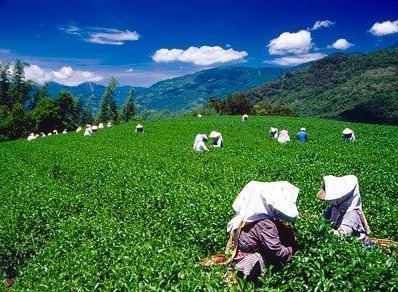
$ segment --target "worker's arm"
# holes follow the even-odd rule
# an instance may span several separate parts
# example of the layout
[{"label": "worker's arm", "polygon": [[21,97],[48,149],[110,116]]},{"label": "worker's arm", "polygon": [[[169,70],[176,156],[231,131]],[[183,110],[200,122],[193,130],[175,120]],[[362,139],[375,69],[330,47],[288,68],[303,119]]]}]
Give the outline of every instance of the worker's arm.
[{"label": "worker's arm", "polygon": [[279,235],[278,230],[276,226],[273,222],[268,220],[264,220],[257,226],[258,230],[260,244],[262,249],[264,250],[276,260],[280,262],[286,262],[292,259],[293,252],[293,248],[290,246],[284,246],[281,242]]}]

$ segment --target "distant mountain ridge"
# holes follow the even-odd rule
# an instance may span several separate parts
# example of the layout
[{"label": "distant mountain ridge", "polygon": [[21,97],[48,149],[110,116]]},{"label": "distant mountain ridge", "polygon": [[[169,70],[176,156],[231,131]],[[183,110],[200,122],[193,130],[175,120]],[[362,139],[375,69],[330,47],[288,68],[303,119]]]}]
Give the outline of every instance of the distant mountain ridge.
[{"label": "distant mountain ridge", "polygon": [[[255,68],[245,67],[230,67],[226,66],[204,70],[194,73],[158,82],[148,88],[138,87],[134,87],[135,92],[134,96],[140,108],[156,110],[168,109],[172,111],[184,111],[199,107],[204,105],[209,97],[214,96],[223,98],[237,91],[243,91],[254,88],[276,79],[283,75],[288,70],[274,67]],[[77,86],[67,86],[52,82],[48,82],[47,86],[50,97],[56,97],[61,90],[69,90],[75,97],[82,95],[86,101],[90,95],[94,94],[94,111],[98,110],[99,104],[106,87],[93,83],[83,83]],[[131,86],[121,86],[117,88],[116,97],[117,106],[122,106]]]},{"label": "distant mountain ridge", "polygon": [[301,115],[310,116],[342,119],[351,121],[377,123],[398,124],[398,49],[385,49],[364,54],[336,54],[311,63],[308,67],[284,74],[282,77],[259,88],[247,91],[244,95],[255,101],[264,100],[286,105]]}]

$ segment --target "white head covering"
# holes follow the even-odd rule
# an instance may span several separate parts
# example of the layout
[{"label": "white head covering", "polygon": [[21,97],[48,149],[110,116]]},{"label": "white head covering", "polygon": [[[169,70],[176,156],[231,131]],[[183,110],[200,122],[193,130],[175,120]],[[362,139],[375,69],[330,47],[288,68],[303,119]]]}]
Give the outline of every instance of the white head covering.
[{"label": "white head covering", "polygon": [[138,128],[142,128],[144,127],[140,124],[139,123],[136,127],[138,130]]},{"label": "white head covering", "polygon": [[349,128],[345,128],[342,133],[343,134],[353,134],[353,131]]},{"label": "white head covering", "polygon": [[306,128],[303,127],[299,130],[303,131],[306,131]]},{"label": "white head covering", "polygon": [[214,131],[212,131],[209,136],[210,138],[215,139],[219,138],[221,135],[221,133]]},{"label": "white head covering", "polygon": [[338,223],[341,216],[344,216],[348,211],[357,210],[360,216],[362,225],[364,230],[368,234],[370,233],[370,229],[362,210],[362,202],[360,193],[359,189],[359,185],[357,177],[353,175],[349,175],[340,177],[330,175],[323,178],[324,184],[324,193],[320,192],[318,198],[322,199],[326,201],[333,206],[331,217],[331,220],[336,224]]},{"label": "white head covering", "polygon": [[200,142],[202,142],[208,140],[207,136],[204,134],[197,134],[194,141],[194,145],[195,145]]},{"label": "white head covering", "polygon": [[324,185],[324,197],[320,198],[332,205],[338,206],[341,211],[358,209],[362,208],[362,203],[360,194],[359,190],[359,186],[357,177],[353,175],[349,175],[341,177],[332,176],[331,174],[327,176],[323,177]]},{"label": "white head covering", "polygon": [[289,219],[293,220],[298,218],[298,211],[296,206],[296,202],[299,191],[298,188],[286,181],[272,182],[265,182],[251,181],[244,187],[235,200],[232,206],[235,212],[235,216],[227,225],[227,231],[230,232],[238,228],[242,222],[252,222],[267,218],[275,218],[275,211],[279,212]]},{"label": "white head covering", "polygon": [[289,142],[290,140],[290,136],[289,138],[288,132],[287,130],[283,130],[279,132],[278,141],[278,142],[283,143]]}]

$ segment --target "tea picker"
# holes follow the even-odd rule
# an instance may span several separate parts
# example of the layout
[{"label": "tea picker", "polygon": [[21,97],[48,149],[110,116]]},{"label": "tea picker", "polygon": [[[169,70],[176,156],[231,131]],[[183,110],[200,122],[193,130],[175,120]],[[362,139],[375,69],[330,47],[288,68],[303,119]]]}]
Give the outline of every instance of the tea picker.
[{"label": "tea picker", "polygon": [[356,236],[366,246],[370,246],[375,243],[369,238],[370,229],[367,221],[362,209],[362,201],[359,189],[359,185],[357,177],[353,175],[348,175],[340,177],[330,175],[323,177],[323,178],[321,189],[317,194],[317,198],[326,202],[331,206],[324,211],[324,216],[331,221],[335,234],[342,237],[349,236]]},{"label": "tea picker", "polygon": [[224,146],[223,139],[221,133],[220,133],[216,131],[212,131],[209,136],[213,141],[212,146],[215,148],[222,148]]},{"label": "tea picker", "polygon": [[214,256],[209,260],[203,260],[202,264],[207,265],[218,264],[222,264],[236,267],[238,275],[256,283],[267,265],[272,264],[279,264],[285,262],[290,261],[297,248],[297,243],[293,229],[281,221],[292,221],[298,218],[298,211],[296,205],[297,197],[299,192],[298,188],[286,181],[272,182],[265,182],[251,181],[244,187],[235,200],[232,206],[235,212],[235,216],[231,219],[227,225],[227,230],[230,235],[226,250],[226,254],[230,256],[228,260],[220,254]]},{"label": "tea picker", "polygon": [[140,133],[144,133],[144,129],[142,125],[140,124],[138,124],[135,129],[135,133],[140,134]]},{"label": "tea picker", "polygon": [[249,116],[247,114],[243,114],[241,118],[243,122],[247,121]]},{"label": "tea picker", "polygon": [[199,152],[208,152],[209,150],[206,145],[205,142],[209,141],[208,140],[207,136],[204,134],[197,134],[195,138],[193,146],[193,150]]},{"label": "tea picker", "polygon": [[279,132],[278,141],[279,142],[282,144],[285,144],[289,142],[290,140],[290,138],[287,130],[283,130]]},{"label": "tea picker", "polygon": [[278,129],[273,127],[271,127],[269,131],[270,138],[273,139],[277,139],[278,137]]},{"label": "tea picker", "polygon": [[296,135],[297,142],[298,141],[303,143],[308,141],[308,134],[306,129],[305,128],[301,128],[299,132]]},{"label": "tea picker", "polygon": [[356,139],[354,132],[349,128],[347,128],[342,131],[342,136],[344,140],[349,141],[355,141]]}]

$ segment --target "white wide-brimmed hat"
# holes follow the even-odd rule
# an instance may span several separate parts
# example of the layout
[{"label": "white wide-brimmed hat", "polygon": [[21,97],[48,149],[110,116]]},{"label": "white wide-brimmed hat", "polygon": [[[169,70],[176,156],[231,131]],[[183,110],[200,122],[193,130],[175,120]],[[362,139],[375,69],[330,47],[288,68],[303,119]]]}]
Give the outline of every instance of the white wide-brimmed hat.
[{"label": "white wide-brimmed hat", "polygon": [[353,192],[357,188],[358,184],[358,178],[354,175],[348,175],[341,177],[337,177],[332,175],[328,175],[323,177],[323,188],[317,195],[318,199],[327,201],[331,201],[335,200],[340,199]]},{"label": "white wide-brimmed hat", "polygon": [[297,199],[299,192],[298,188],[286,181],[270,182],[251,181],[244,187],[235,200],[232,206],[235,212],[235,216],[230,221],[227,226],[227,231],[230,232],[236,229],[243,222],[251,222],[267,218],[271,218],[275,217],[275,210],[283,214],[285,218],[292,220],[297,219],[299,215],[296,204]]},{"label": "white wide-brimmed hat", "polygon": [[138,128],[142,128],[144,127],[140,124],[139,124],[135,127]]},{"label": "white wide-brimmed hat", "polygon": [[221,135],[222,134],[216,131],[212,131],[209,135],[210,138],[215,139],[219,138]]},{"label": "white wide-brimmed hat", "polygon": [[303,131],[306,131],[306,128],[303,127],[299,130]]},{"label": "white wide-brimmed hat", "polygon": [[353,132],[351,129],[347,128],[345,129],[344,129],[342,133],[345,134],[352,134]]}]

